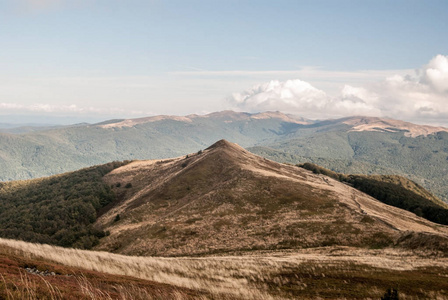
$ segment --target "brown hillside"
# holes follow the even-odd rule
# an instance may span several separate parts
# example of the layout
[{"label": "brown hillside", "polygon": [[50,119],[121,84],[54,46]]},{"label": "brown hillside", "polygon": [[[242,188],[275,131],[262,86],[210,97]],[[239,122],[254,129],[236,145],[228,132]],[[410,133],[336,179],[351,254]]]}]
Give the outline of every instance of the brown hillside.
[{"label": "brown hillside", "polygon": [[[221,140],[202,152],[178,158],[155,161],[137,161],[117,169],[106,175],[105,179],[119,196],[118,203],[98,219],[97,226],[110,231],[110,236],[103,238],[97,248],[120,253],[139,255],[195,255],[221,252],[268,249],[301,248],[334,245],[354,246],[374,248],[392,246],[401,243],[406,247],[421,245],[418,241],[429,237],[438,241],[428,244],[436,250],[444,249],[447,244],[448,227],[429,222],[411,213],[384,204],[342,183],[297,167],[276,163],[252,154],[237,145]],[[420,234],[408,234],[413,231]]]}]

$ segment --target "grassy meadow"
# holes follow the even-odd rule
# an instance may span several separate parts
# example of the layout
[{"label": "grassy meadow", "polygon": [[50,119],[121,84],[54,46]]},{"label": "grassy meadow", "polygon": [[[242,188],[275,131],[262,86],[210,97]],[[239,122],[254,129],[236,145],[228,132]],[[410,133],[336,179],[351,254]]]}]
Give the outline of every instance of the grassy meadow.
[{"label": "grassy meadow", "polygon": [[[425,252],[412,252],[394,249],[371,250],[342,247],[329,247],[291,251],[235,253],[223,256],[187,257],[170,258],[126,256],[103,252],[64,248],[4,239],[0,239],[0,274],[0,298],[9,299],[64,299],[75,289],[78,299],[170,299],[363,299],[379,299],[389,288],[398,289],[400,299],[446,299],[448,295],[448,259],[434,256]],[[44,269],[57,275],[44,276],[27,272],[25,268],[31,266],[38,270]]]}]

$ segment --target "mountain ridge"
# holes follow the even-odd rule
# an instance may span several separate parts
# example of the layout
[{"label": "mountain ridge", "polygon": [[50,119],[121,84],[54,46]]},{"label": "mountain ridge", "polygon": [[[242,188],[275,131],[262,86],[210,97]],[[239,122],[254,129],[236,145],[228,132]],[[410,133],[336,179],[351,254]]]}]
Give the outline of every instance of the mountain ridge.
[{"label": "mountain ridge", "polygon": [[165,120],[171,120],[181,122],[193,122],[194,119],[215,118],[224,118],[228,119],[227,122],[232,122],[232,120],[266,119],[273,118],[281,119],[286,122],[305,125],[314,123],[312,121],[298,116],[284,114],[278,111],[274,112],[268,111],[269,112],[255,113],[236,112],[229,110],[225,111],[216,112],[203,115],[192,114],[184,116],[168,115],[161,115],[132,119],[118,120],[118,122],[107,122],[107,124],[94,124],[102,127],[103,128],[130,127],[143,124]]},{"label": "mountain ridge", "polygon": [[[125,254],[174,256],[181,255],[200,255],[238,250],[302,248],[332,245],[379,247],[398,245],[406,241],[426,238],[439,240],[436,248],[448,241],[448,227],[434,224],[411,213],[384,204],[348,186],[330,178],[317,175],[297,167],[276,163],[255,155],[235,144],[221,140],[204,150],[182,157],[159,161],[137,161],[116,169],[106,175],[105,180],[119,196],[121,202],[99,218],[96,224],[104,230],[110,231],[110,235],[102,239],[97,249]],[[123,185],[133,186],[126,190]]]},{"label": "mountain ridge", "polygon": [[[151,122],[143,120],[110,120],[102,123],[90,125],[70,126],[62,128],[18,134],[8,134],[0,133],[0,180],[4,181],[33,178],[47,176],[113,161],[159,159],[178,156],[203,149],[217,140],[224,138],[238,143],[243,147],[269,158],[283,162],[298,163],[313,162],[336,171],[345,173],[384,174],[396,174],[408,177],[428,189],[447,203],[448,199],[448,132],[442,131],[436,132],[438,127],[428,128],[417,125],[418,130],[404,122],[395,121],[397,127],[391,129],[389,122],[375,118],[359,117],[320,121],[312,121],[312,124],[301,124],[303,119],[277,112],[267,112],[254,114],[224,111],[209,114],[205,116],[192,115],[171,119],[165,116]],[[176,121],[177,118],[188,118],[192,122]],[[126,122],[126,126],[114,126]]]},{"label": "mountain ridge", "polygon": [[425,136],[439,132],[448,132],[447,128],[439,126],[421,125],[414,124],[409,122],[397,120],[389,118],[368,117],[360,116],[351,117],[340,119],[343,123],[352,126],[351,131],[368,131],[391,132],[404,131],[404,135],[410,137]]},{"label": "mountain ridge", "polygon": [[277,118],[289,123],[294,123],[304,125],[309,125],[318,124],[324,122],[330,122],[336,124],[340,123],[351,126],[351,131],[368,131],[391,132],[403,131],[406,136],[411,137],[416,137],[421,135],[425,136],[439,132],[448,132],[448,128],[440,126],[422,125],[390,118],[373,117],[363,116],[354,116],[325,120],[312,120],[297,116],[298,115],[285,114],[278,111],[269,111],[257,113],[236,112],[229,110],[224,111],[215,112],[204,115],[193,114],[184,116],[170,115],[158,115],[150,117],[145,117],[133,119],[114,120],[106,121],[92,125],[104,128],[127,127],[165,120],[170,120],[182,122],[191,122],[195,119],[208,118],[227,118],[229,123],[232,120],[239,120],[262,119]]}]

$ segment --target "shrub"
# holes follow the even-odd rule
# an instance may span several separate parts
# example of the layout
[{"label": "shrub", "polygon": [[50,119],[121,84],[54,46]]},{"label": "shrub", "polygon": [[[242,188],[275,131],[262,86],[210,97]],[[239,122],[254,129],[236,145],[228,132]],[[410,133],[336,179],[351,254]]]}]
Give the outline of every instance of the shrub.
[{"label": "shrub", "polygon": [[389,288],[386,292],[381,298],[381,300],[398,300],[399,298],[398,292],[397,290],[393,288]]}]

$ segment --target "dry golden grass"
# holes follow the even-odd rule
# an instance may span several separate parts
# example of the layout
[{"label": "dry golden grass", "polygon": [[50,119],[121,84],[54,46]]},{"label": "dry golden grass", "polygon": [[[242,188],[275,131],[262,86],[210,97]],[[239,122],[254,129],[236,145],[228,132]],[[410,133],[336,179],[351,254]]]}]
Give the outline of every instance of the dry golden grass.
[{"label": "dry golden grass", "polygon": [[[157,291],[145,289],[134,284],[119,284],[113,285],[106,290],[104,289],[104,285],[98,285],[94,283],[88,278],[82,274],[75,276],[76,283],[72,286],[79,291],[78,295],[71,295],[61,291],[58,286],[58,283],[51,282],[44,277],[39,275],[31,275],[21,270],[19,282],[5,278],[1,273],[0,275],[0,299],[13,300],[34,300],[43,299],[54,300],[79,299],[104,300],[111,300],[115,299],[126,300],[155,300],[172,299],[181,300],[194,299],[205,300],[210,298],[198,295],[194,297],[187,295],[181,291],[175,291],[169,294],[163,291]],[[1,294],[3,291],[3,297]]]},{"label": "dry golden grass", "polygon": [[[319,295],[337,298],[379,298],[387,288],[398,282],[400,285],[402,300],[410,297],[415,293],[424,296],[448,297],[448,285],[446,278],[448,267],[448,259],[431,256],[426,253],[418,254],[396,249],[370,250],[344,247],[311,249],[298,251],[268,252],[249,253],[236,255],[201,257],[180,257],[174,258],[125,256],[103,252],[69,249],[45,245],[27,243],[13,240],[0,239],[0,244],[9,248],[12,255],[19,255],[34,259],[41,259],[73,267],[104,273],[129,276],[204,292],[211,296],[203,296],[203,299],[278,299],[295,297],[314,298]],[[92,293],[92,299],[107,299],[107,295],[102,295],[100,290],[81,277],[78,281],[79,285],[87,294]],[[116,287],[122,296],[128,293],[139,294],[138,288],[130,286]]]}]

